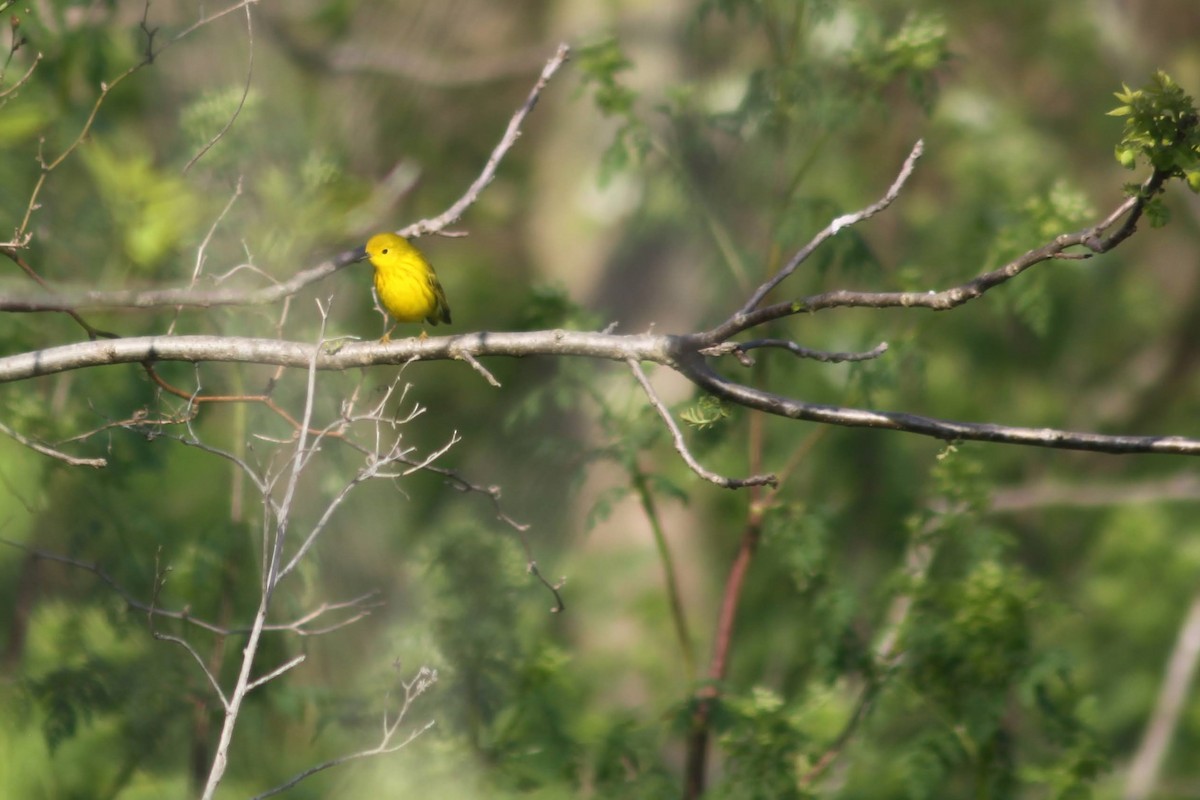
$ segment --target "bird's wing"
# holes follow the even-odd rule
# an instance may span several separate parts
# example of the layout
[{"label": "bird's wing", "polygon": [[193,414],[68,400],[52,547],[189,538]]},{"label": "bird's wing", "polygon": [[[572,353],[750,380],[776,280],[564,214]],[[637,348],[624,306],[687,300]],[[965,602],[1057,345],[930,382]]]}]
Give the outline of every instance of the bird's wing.
[{"label": "bird's wing", "polygon": [[451,323],[451,311],[443,288],[434,271],[430,268],[428,275],[429,284],[436,298],[436,306],[433,313],[428,319],[430,323],[436,325],[439,321],[449,324]]}]

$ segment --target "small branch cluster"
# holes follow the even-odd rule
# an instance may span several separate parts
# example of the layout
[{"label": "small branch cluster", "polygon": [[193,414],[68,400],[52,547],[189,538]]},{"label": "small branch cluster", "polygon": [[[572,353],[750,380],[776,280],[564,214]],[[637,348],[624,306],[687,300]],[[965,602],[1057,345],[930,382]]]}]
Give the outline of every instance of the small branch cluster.
[{"label": "small branch cluster", "polygon": [[[309,554],[355,488],[372,479],[396,480],[428,468],[460,441],[456,433],[445,445],[422,457],[414,457],[414,448],[405,444],[400,429],[425,411],[415,404],[403,418],[388,412],[395,402],[404,402],[407,387],[400,388],[401,372],[378,401],[359,412],[357,390],[343,403],[340,415],[322,426],[314,423],[317,388],[316,360],[326,341],[322,338],[313,349],[308,369],[304,408],[292,442],[283,442],[289,452],[277,468],[259,473],[238,457],[202,444],[193,432],[185,442],[225,456],[237,466],[259,490],[263,509],[263,572],[260,604],[248,631],[241,667],[232,689],[223,691],[217,678],[186,639],[154,633],[185,648],[199,664],[226,712],[203,798],[211,798],[225,776],[232,737],[245,696],[303,662],[303,653],[255,676],[254,664],[262,634],[270,630],[290,630],[310,635],[321,630],[308,627],[328,610],[351,608],[353,612],[335,627],[352,623],[369,612],[370,593],[348,602],[326,604],[286,626],[267,625],[273,595]],[[295,545],[290,544],[293,514],[302,475],[313,466],[327,439],[336,437],[349,441],[352,430],[367,427],[370,443],[359,445],[365,453],[364,463],[333,496],[307,532]],[[395,719],[386,722],[383,743],[371,750],[334,760],[295,777],[285,788],[320,770],[354,758],[394,751],[424,731],[416,730],[402,744],[391,743],[411,703],[433,683],[437,675],[423,671],[406,686],[405,701]],[[323,338],[327,308],[320,304]]]},{"label": "small branch cluster", "polygon": [[383,730],[380,742],[375,747],[351,753],[323,762],[303,771],[277,787],[255,796],[254,800],[270,797],[283,792],[316,773],[354,760],[397,752],[410,744],[434,725],[432,720],[410,730],[406,737],[396,740],[401,726],[406,719],[413,702],[435,684],[438,678],[437,672],[427,667],[421,667],[416,675],[408,681],[401,681],[403,695],[394,717],[389,719],[387,708],[384,709],[382,723]]}]

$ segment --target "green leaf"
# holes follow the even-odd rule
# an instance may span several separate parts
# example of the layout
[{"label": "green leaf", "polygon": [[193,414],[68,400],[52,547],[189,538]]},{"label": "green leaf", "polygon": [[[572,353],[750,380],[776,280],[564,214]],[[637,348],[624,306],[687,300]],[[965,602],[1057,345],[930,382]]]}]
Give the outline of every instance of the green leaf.
[{"label": "green leaf", "polygon": [[720,398],[710,395],[704,395],[692,406],[680,412],[680,418],[693,427],[702,430],[715,426],[729,418],[730,412],[725,402]]}]

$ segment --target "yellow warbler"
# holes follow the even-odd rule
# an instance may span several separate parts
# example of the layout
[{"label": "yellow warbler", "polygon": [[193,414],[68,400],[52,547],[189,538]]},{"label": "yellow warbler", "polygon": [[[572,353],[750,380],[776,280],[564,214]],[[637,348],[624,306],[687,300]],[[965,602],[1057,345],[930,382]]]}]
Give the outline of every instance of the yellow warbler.
[{"label": "yellow warbler", "polygon": [[[423,320],[432,325],[451,322],[451,312],[443,289],[434,270],[419,250],[403,237],[393,233],[381,233],[371,237],[365,246],[365,254],[358,260],[369,260],[374,268],[374,284],[379,300],[389,315],[397,322],[419,322]],[[384,341],[389,340],[390,330],[384,337]]]}]

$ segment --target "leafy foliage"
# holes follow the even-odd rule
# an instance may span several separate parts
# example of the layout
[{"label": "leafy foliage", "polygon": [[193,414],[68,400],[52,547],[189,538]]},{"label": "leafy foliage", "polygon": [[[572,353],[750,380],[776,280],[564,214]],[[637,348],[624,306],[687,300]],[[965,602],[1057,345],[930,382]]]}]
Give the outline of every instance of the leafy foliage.
[{"label": "leafy foliage", "polygon": [[1165,72],[1159,71],[1145,88],[1133,90],[1126,86],[1114,96],[1123,104],[1110,111],[1110,115],[1124,118],[1123,136],[1116,147],[1116,159],[1127,169],[1135,168],[1138,157],[1143,158],[1158,172],[1169,178],[1182,178],[1194,192],[1200,193],[1200,115],[1193,100]]}]

